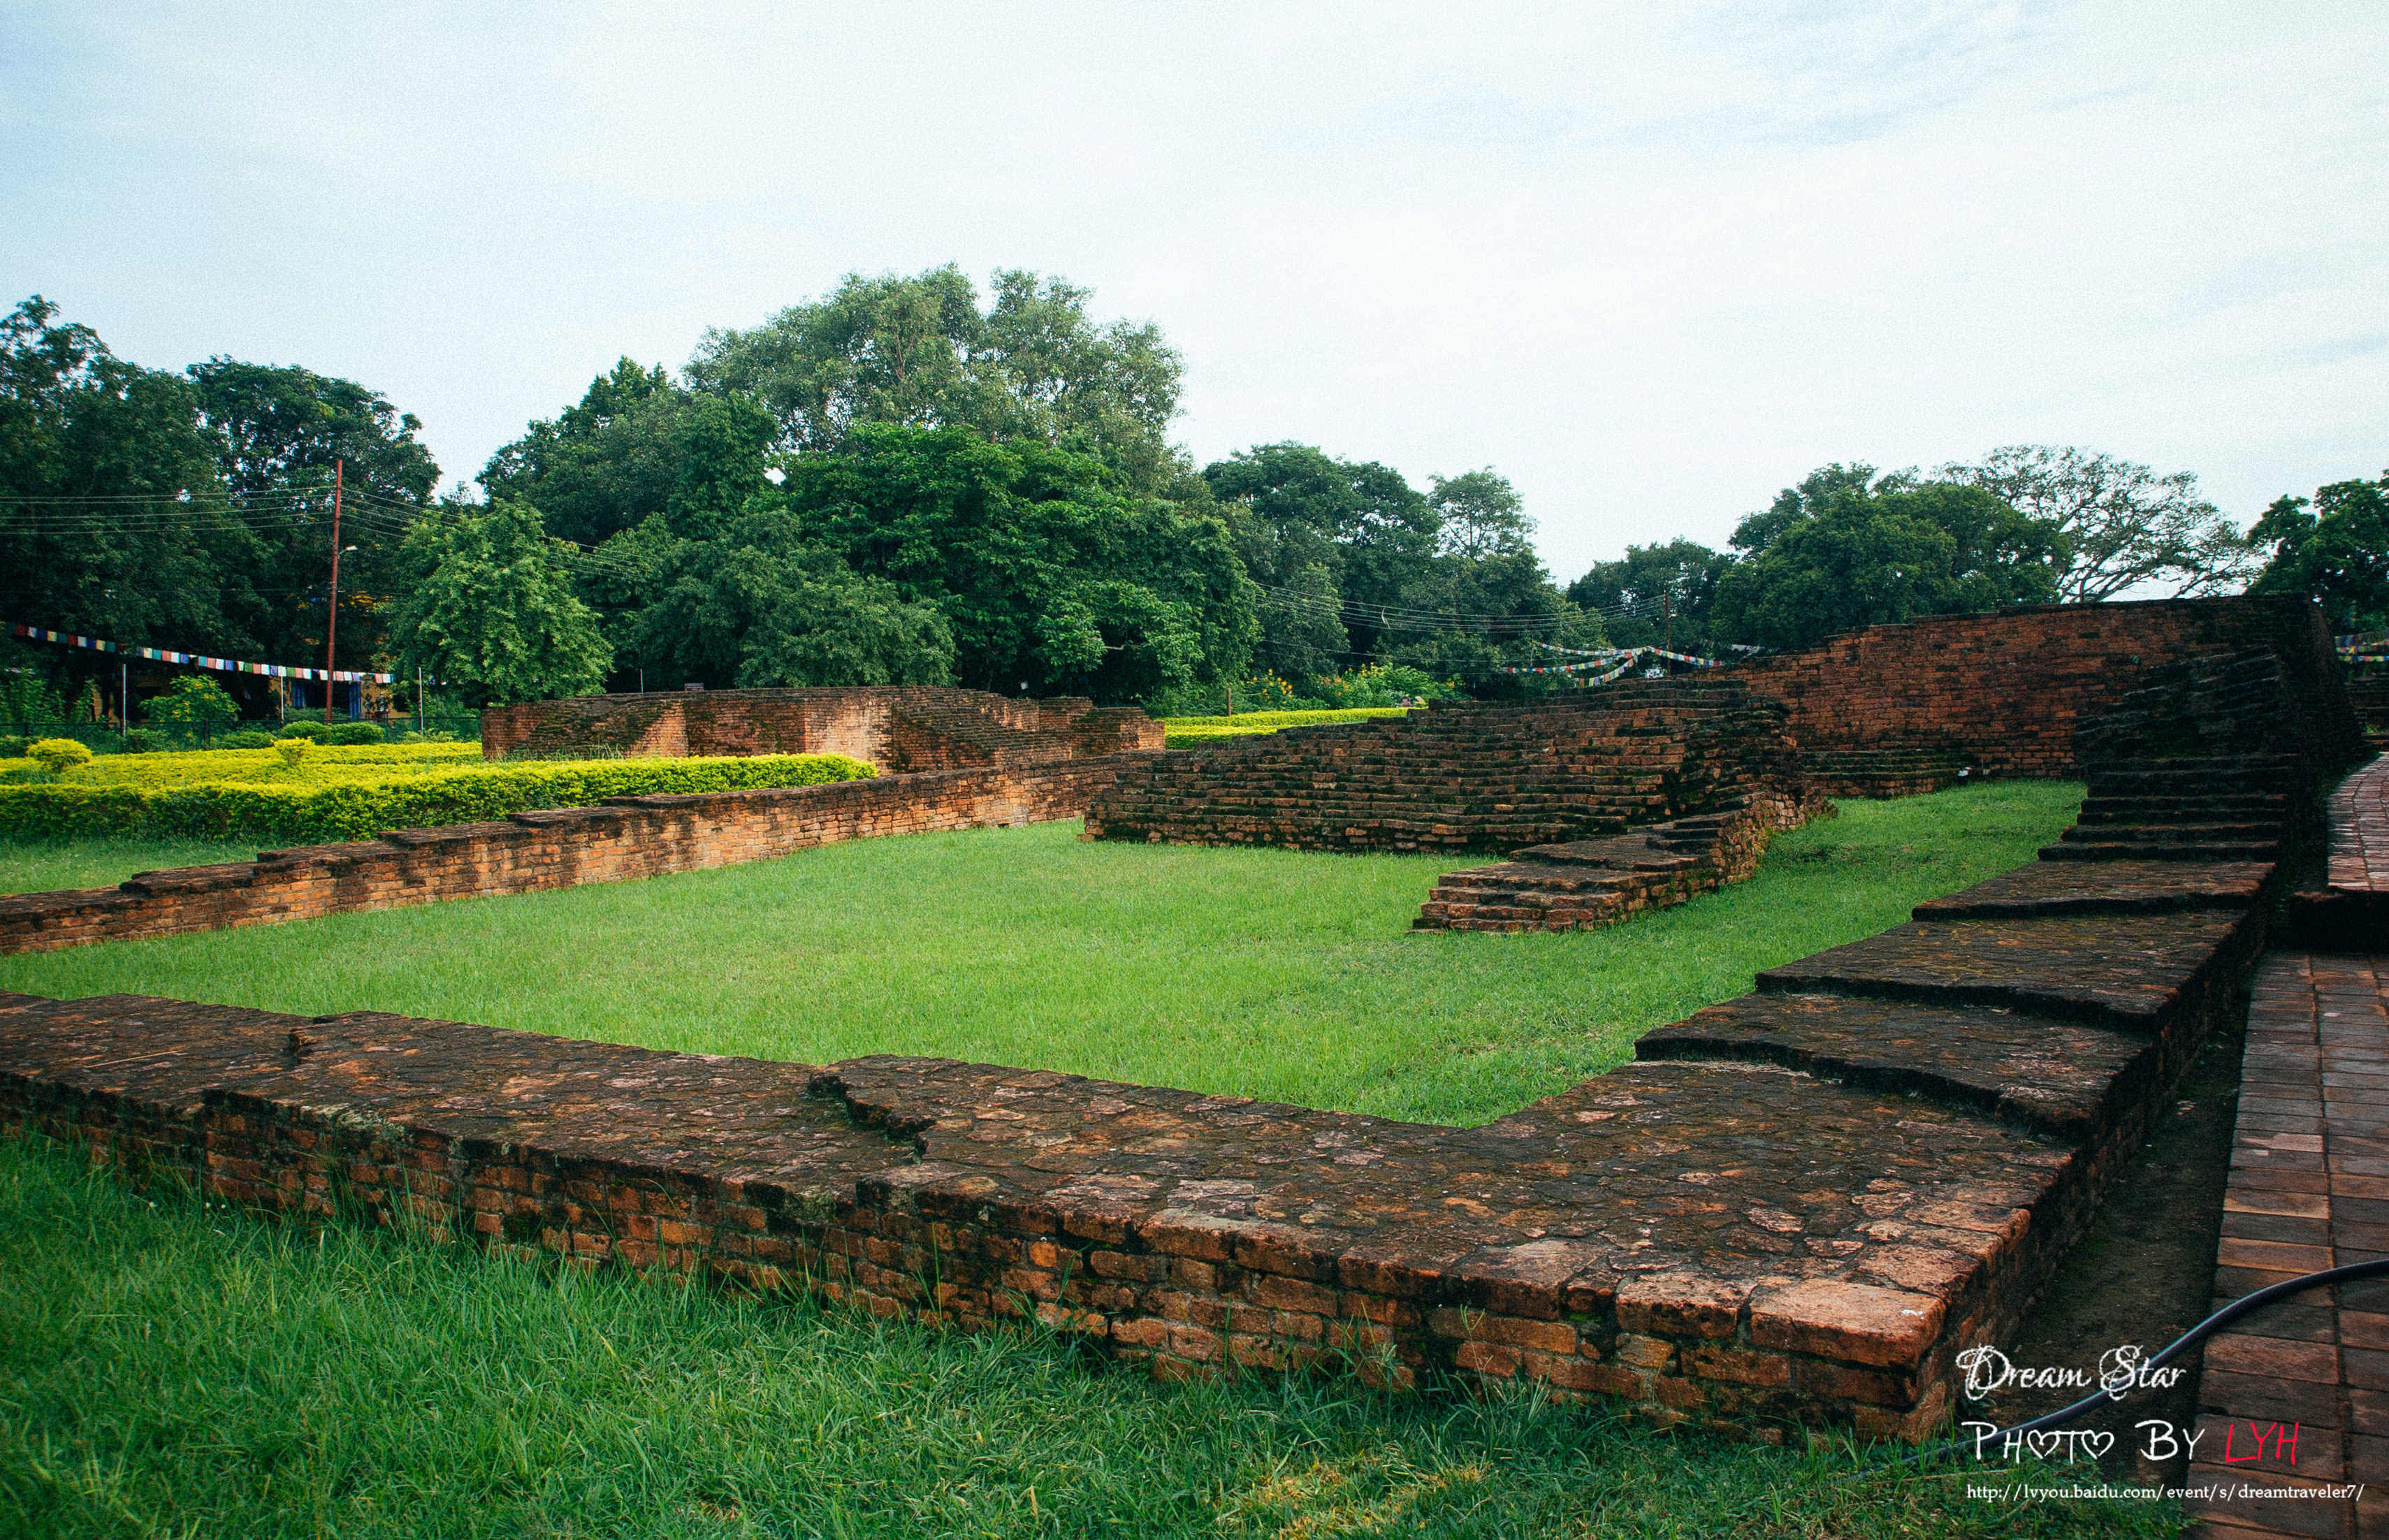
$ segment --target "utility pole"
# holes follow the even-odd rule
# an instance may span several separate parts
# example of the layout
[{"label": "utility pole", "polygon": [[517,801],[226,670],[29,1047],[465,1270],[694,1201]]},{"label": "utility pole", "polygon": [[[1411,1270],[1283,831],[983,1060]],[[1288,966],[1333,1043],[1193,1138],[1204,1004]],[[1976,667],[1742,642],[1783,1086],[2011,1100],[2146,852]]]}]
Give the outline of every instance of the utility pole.
[{"label": "utility pole", "polygon": [[339,556],[341,553],[339,525],[344,461],[336,459],[335,500],[333,507],[329,597],[327,607],[327,637],[326,641],[325,720],[328,727],[333,722],[334,666]]},{"label": "utility pole", "polygon": [[1663,589],[1663,649],[1672,652],[1672,618],[1671,590]]},{"label": "utility pole", "polygon": [[120,711],[121,737],[129,744],[129,719],[130,710],[129,689],[129,664],[120,661]]}]

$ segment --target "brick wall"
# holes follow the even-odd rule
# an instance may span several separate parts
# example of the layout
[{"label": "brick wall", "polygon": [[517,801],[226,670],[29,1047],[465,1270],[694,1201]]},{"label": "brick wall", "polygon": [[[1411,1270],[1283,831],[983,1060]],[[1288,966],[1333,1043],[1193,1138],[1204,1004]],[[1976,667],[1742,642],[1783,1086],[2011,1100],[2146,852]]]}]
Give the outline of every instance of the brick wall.
[{"label": "brick wall", "polygon": [[485,755],[495,759],[510,752],[562,753],[603,747],[632,756],[837,753],[903,773],[1099,756],[1163,746],[1163,728],[1135,708],[1100,708],[1085,698],[1023,699],[974,691],[927,687],[857,687],[815,689],[768,689],[579,697],[489,709],[483,713],[482,739]]},{"label": "brick wall", "polygon": [[597,807],[525,812],[496,822],[395,832],[374,840],[267,852],[251,862],[144,873],[116,888],[0,896],[0,953],[305,919],[331,913],[607,882],[735,864],[849,839],[1080,817],[1093,793],[1139,756],[939,771],[784,789],[613,798]]},{"label": "brick wall", "polygon": [[1165,753],[1123,775],[1090,807],[1087,831],[1092,837],[1197,844],[1258,844],[1306,849],[1490,850],[1615,834],[1776,788],[1799,798],[1800,773],[1782,706],[1732,681],[1687,679],[1628,683],[1525,705],[1439,705],[1401,718],[1295,729]]},{"label": "brick wall", "polygon": [[2354,730],[2344,691],[2320,611],[2305,600],[2236,597],[2043,607],[1926,619],[1837,636],[1813,649],[1736,668],[1733,677],[1786,703],[1802,752],[1837,770],[1854,755],[1917,756],[1938,751],[1994,774],[2058,778],[2076,774],[2076,729],[2118,700],[2153,669],[2197,655],[2263,648],[2280,655],[2300,703],[2335,745]]}]

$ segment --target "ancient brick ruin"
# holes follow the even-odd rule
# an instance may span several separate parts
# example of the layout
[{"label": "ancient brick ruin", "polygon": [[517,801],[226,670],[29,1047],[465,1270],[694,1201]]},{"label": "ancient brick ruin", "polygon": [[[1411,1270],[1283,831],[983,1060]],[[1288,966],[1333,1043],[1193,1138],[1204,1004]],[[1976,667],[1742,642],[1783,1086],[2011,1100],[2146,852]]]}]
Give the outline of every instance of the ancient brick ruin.
[{"label": "ancient brick ruin", "polygon": [[1753,689],[1783,700],[1812,784],[1828,795],[1906,795],[1955,783],[1963,770],[1980,775],[2068,778],[2081,772],[2076,730],[2118,703],[2155,668],[2217,653],[2266,651],[2280,658],[2287,688],[2332,739],[2322,749],[2335,757],[2353,751],[2344,686],[2320,612],[2301,598],[2234,598],[2063,605],[1935,617],[1839,635],[1810,650],[1738,666],[1731,673]]},{"label": "ancient brick ruin", "polygon": [[1523,705],[1441,704],[1399,718],[1303,728],[1169,751],[1126,771],[1089,808],[1089,837],[1328,850],[1486,851],[1620,834],[1630,828],[1747,801],[1763,820],[1796,821],[1805,795],[1782,706],[1730,681],[1680,680],[1630,682]]},{"label": "ancient brick ruin", "polygon": [[907,687],[760,689],[588,696],[489,709],[482,717],[484,756],[584,754],[594,749],[635,757],[816,753],[846,755],[895,773],[1024,765],[1163,747],[1163,729],[1142,711],[1125,707],[1099,708],[1085,698],[1026,699],[960,689]]},{"label": "ancient brick ruin", "polygon": [[[671,1267],[759,1288],[808,1288],[885,1313],[973,1328],[1029,1316],[1163,1374],[1342,1364],[1397,1385],[1427,1374],[1531,1379],[1653,1419],[1777,1437],[1804,1426],[1920,1438],[1946,1420],[1956,1351],[2012,1332],[2211,1031],[2229,1018],[2265,938],[2281,859],[2311,823],[2310,789],[2355,738],[2344,697],[2317,684],[2298,652],[2264,644],[2146,661],[2062,746],[2090,788],[2078,823],[2032,864],[1919,908],[1909,924],[1762,974],[1755,992],[1644,1036],[1631,1063],[1476,1129],[1431,1126],[955,1061],[882,1057],[816,1067],[645,1050],[369,1013],[318,1019],[127,997],[70,1002],[0,996],[0,1124],[41,1129],[138,1172],[195,1177],[220,1198],[300,1215],[350,1212],[586,1263]],[[308,913],[716,864],[842,836],[1100,810],[1146,820],[1136,836],[1273,834],[1322,848],[1583,846],[1530,862],[1663,888],[1753,860],[1754,795],[1805,800],[1776,707],[1725,681],[1620,693],[1601,732],[1583,706],[1429,711],[1409,733],[1299,733],[1225,757],[1284,776],[1283,797],[1202,817],[1202,797],[1164,795],[1194,755],[1128,756],[715,796],[647,798],[284,857],[158,893],[34,896],[24,918],[60,943],[168,928]],[[1402,775],[1422,746],[1474,745],[1515,759],[1510,778],[1417,814]],[[2370,778],[2332,805],[2367,862],[2383,797]],[[1540,750],[1597,769],[1606,802],[1535,777]]]},{"label": "ancient brick ruin", "polygon": [[874,1058],[822,1068],[645,1050],[368,1013],[315,1020],[136,998],[0,1000],[0,1114],[134,1168],[198,1176],[222,1198],[294,1213],[358,1212],[577,1259],[703,1272],[758,1288],[807,1287],[884,1312],[974,1327],[1028,1315],[1168,1374],[1341,1362],[1398,1384],[1427,1372],[1540,1380],[1563,1394],[1610,1397],[1651,1419],[1776,1435],[1807,1425],[1921,1437],[1948,1411],[1953,1353],[2013,1329],[2205,1036],[2227,1016],[2263,939],[2275,847],[2299,819],[2298,794],[2252,730],[2295,715],[2277,660],[2261,655],[2192,668],[2144,689],[2091,744],[2093,798],[2106,814],[2031,866],[1925,906],[1910,924],[1761,974],[1757,992],[1645,1037],[1632,1063],[1476,1129],[1430,1126],[942,1060]]},{"label": "ancient brick ruin", "polygon": [[263,852],[256,861],[140,873],[118,887],[0,896],[0,954],[304,919],[335,913],[625,880],[743,863],[849,839],[1073,819],[1132,756],[888,776],[792,788],[613,797],[599,806],[517,813],[497,821],[392,832],[372,840]]}]

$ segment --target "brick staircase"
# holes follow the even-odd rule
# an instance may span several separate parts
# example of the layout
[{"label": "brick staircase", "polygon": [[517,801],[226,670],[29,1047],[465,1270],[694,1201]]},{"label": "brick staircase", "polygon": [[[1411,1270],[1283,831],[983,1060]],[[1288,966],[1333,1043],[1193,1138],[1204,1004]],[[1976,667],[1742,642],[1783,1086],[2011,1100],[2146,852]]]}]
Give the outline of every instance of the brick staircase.
[{"label": "brick staircase", "polygon": [[1771,829],[1797,820],[1787,797],[1769,809],[1764,798],[1742,798],[1708,813],[1648,826],[1609,838],[1539,845],[1518,850],[1514,859],[1441,876],[1413,925],[1416,930],[1558,931],[1594,928],[1618,923],[1646,910],[1670,906],[1730,882],[1744,880],[1756,867]]},{"label": "brick staircase", "polygon": [[2309,815],[2323,738],[2297,730],[2295,705],[2275,655],[2252,650],[2195,659],[2163,668],[2081,734],[2089,793],[2073,827],[2039,855],[2046,861],[2277,862]]},{"label": "brick staircase", "polygon": [[1930,794],[1954,786],[1968,778],[1974,768],[1973,757],[1963,748],[1922,746],[1803,750],[1800,762],[1812,790],[1824,796],[1885,799]]},{"label": "brick staircase", "polygon": [[1090,837],[1208,845],[1249,844],[1317,850],[1507,850],[1619,835],[1633,827],[1721,808],[1766,784],[1798,798],[1803,787],[1781,705],[1727,681],[1643,681],[1527,705],[1447,704],[1393,719],[1302,729],[1166,753],[1120,777],[1089,812]]}]

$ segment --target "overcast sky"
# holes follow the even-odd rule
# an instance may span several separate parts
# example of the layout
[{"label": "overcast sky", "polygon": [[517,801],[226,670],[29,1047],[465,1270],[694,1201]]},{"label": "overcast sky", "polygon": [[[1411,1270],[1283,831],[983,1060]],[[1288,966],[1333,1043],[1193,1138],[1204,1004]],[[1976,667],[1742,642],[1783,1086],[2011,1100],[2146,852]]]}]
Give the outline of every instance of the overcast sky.
[{"label": "overcast sky", "polygon": [[1098,314],[1156,321],[1187,362],[1182,439],[1200,464],[1257,442],[1296,439],[1425,477],[1491,465],[1516,481],[1562,581],[1626,546],[1685,534],[1715,544],[1780,487],[1828,460],[1931,465],[2018,440],[2081,444],[2201,477],[2209,497],[2244,522],[2274,496],[2389,466],[2389,5],[2212,4],[1573,6],[290,6],[0,5],[0,269],[14,298],[40,291],[136,363],[174,368],[216,352],[359,378],[418,415],[447,478],[468,477],[531,417],[554,414],[620,355],[681,365],[707,325],[748,326],[859,272],[1027,266],[1093,287]]}]

